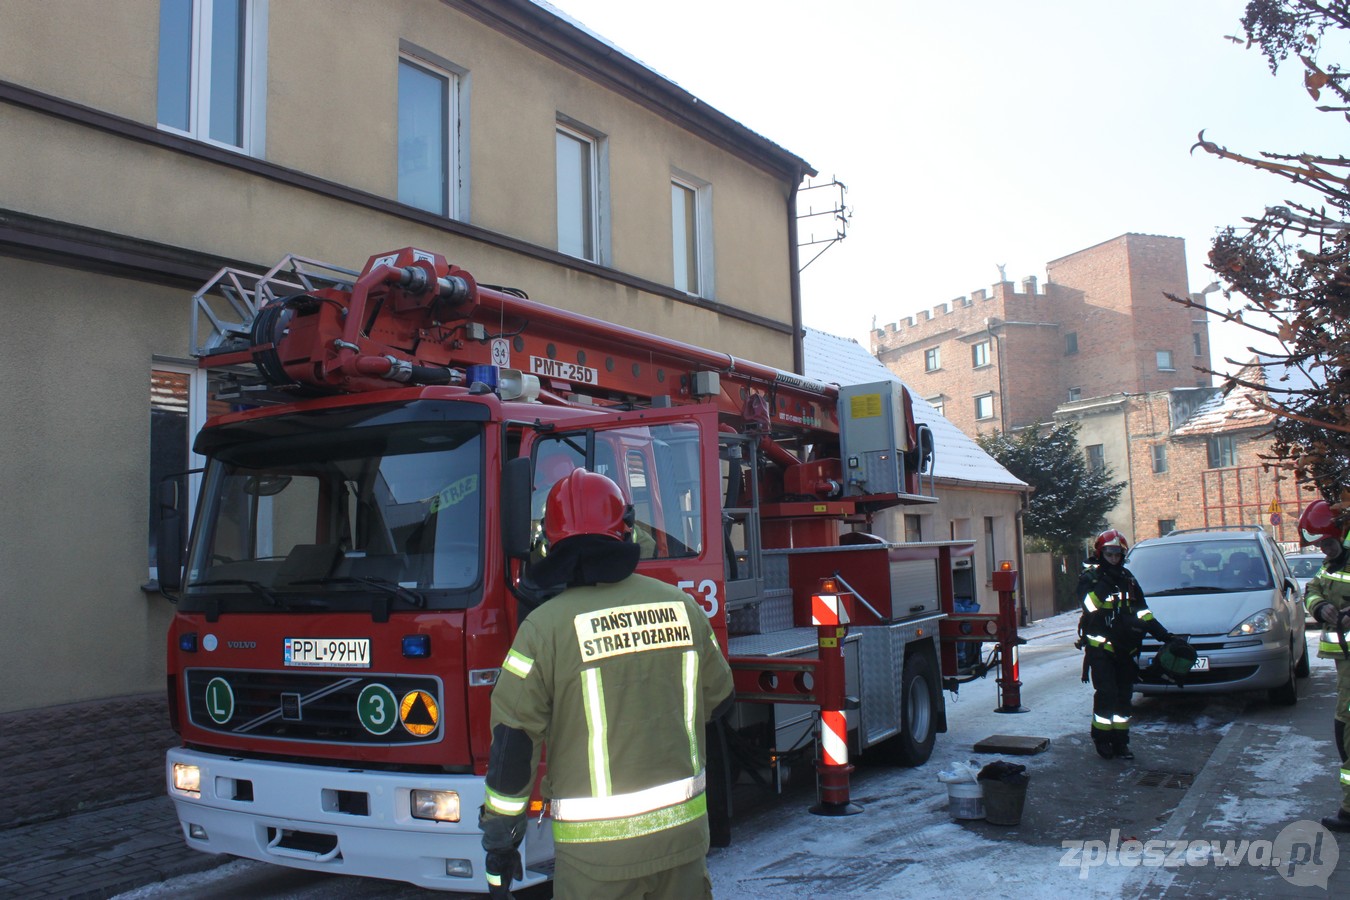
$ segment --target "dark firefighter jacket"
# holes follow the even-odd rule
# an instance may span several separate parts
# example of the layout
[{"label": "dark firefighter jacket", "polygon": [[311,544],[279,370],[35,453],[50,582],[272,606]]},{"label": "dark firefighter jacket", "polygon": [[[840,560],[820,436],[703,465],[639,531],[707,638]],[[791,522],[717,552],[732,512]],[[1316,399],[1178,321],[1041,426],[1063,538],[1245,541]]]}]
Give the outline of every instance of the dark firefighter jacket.
[{"label": "dark firefighter jacket", "polygon": [[1107,566],[1094,559],[1085,566],[1078,587],[1082,610],[1080,625],[1084,647],[1114,654],[1119,659],[1131,658],[1138,652],[1143,634],[1147,633],[1163,641],[1169,632],[1154,618],[1136,578],[1123,566]]}]

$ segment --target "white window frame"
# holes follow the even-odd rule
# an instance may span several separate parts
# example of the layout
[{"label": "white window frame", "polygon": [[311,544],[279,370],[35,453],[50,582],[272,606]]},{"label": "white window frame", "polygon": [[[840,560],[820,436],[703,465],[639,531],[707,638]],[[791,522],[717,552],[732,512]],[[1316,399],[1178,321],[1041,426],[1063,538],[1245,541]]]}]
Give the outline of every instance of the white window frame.
[{"label": "white window frame", "polygon": [[[187,443],[185,457],[188,469],[199,469],[205,466],[205,457],[193,452],[193,441],[206,422],[208,373],[195,365],[179,360],[157,357],[153,357],[147,376],[158,370],[188,376]],[[187,518],[186,528],[190,535],[196,511],[198,497],[201,489],[202,473],[196,472],[188,476],[188,495],[181,511]],[[158,579],[157,566],[149,566],[149,578],[153,581]],[[154,504],[157,485],[152,484],[149,502]]]},{"label": "white window frame", "polygon": [[1081,388],[1077,387],[1069,387],[1067,394],[1067,402],[1077,402],[1081,400]]},{"label": "white window frame", "polygon": [[[407,204],[450,219],[467,220],[466,184],[467,173],[463,164],[462,146],[466,138],[464,121],[467,116],[467,101],[465,97],[467,70],[435,55],[401,41],[398,66],[408,65],[445,82],[445,130],[441,137],[446,147],[444,181],[445,187],[439,210]],[[401,194],[397,169],[401,169],[401,157],[396,133],[395,141],[396,199]],[[396,118],[400,113],[396,86],[395,107]]]},{"label": "white window frame", "polygon": [[212,8],[216,0],[190,0],[192,20],[188,94],[189,104],[187,129],[156,122],[159,129],[218,147],[261,158],[265,151],[265,105],[267,78],[267,28],[270,0],[243,0],[245,13],[243,58],[241,62],[241,142],[238,146],[210,138],[209,130],[211,106],[210,90]]},{"label": "white window frame", "polygon": [[685,249],[674,219],[675,212],[673,198],[671,202],[672,250],[672,285],[686,293],[712,300],[715,296],[712,221],[712,184],[679,169],[673,169],[670,178],[672,189],[677,186],[692,192],[694,200],[694,244],[696,255],[694,268],[697,281],[696,285],[681,285],[682,273],[679,264],[681,252]]},{"label": "white window frame", "polygon": [[1171,350],[1159,350],[1155,352],[1158,371],[1163,372],[1176,372],[1173,354]]},{"label": "white window frame", "polygon": [[[558,251],[607,266],[610,258],[608,226],[609,217],[608,210],[608,141],[606,136],[559,114],[555,127],[555,196],[557,204],[558,230],[556,235]],[[591,254],[575,254],[562,248],[562,209],[561,184],[557,164],[557,137],[569,138],[588,147],[589,161],[589,192],[590,214],[588,224]]]},{"label": "white window frame", "polygon": [[986,367],[990,365],[991,358],[990,353],[990,341],[986,340],[982,340],[972,344],[972,367],[977,368]]},{"label": "white window frame", "polygon": [[938,371],[941,367],[941,360],[940,347],[929,347],[924,352],[924,364],[926,372]]},{"label": "white window frame", "polygon": [[1152,471],[1156,474],[1161,474],[1169,472],[1168,447],[1167,443],[1153,445],[1151,450],[1152,458]]},{"label": "white window frame", "polygon": [[[975,417],[977,421],[982,421],[993,419],[995,415],[994,408],[994,396],[991,392],[986,394],[978,395],[974,398]],[[988,409],[987,414],[981,415],[981,406],[987,403]]]}]

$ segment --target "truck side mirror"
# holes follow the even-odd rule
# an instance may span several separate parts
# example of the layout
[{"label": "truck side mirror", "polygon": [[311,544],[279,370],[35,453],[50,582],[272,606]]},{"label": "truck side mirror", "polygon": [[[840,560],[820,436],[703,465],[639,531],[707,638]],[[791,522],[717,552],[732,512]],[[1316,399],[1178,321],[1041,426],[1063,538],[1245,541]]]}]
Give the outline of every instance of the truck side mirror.
[{"label": "truck side mirror", "polygon": [[507,558],[528,558],[530,551],[531,524],[530,505],[532,489],[532,465],[529,457],[519,457],[507,461],[503,468],[501,491],[502,539],[504,552]]},{"label": "truck side mirror", "polygon": [[182,510],[182,487],[181,476],[170,476],[159,483],[157,491],[157,501],[158,519],[156,535],[156,562],[159,586],[162,592],[178,592],[182,586],[182,572],[184,553],[184,522]]}]

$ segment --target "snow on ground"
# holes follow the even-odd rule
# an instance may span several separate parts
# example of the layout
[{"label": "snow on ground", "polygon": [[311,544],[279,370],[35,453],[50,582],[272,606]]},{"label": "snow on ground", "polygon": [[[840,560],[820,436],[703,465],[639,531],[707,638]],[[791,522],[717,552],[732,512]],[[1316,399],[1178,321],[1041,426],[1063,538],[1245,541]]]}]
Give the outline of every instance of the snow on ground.
[{"label": "snow on ground", "polygon": [[936,775],[956,762],[971,762],[969,747],[992,734],[1032,734],[1056,740],[1085,732],[1092,690],[1080,682],[1082,654],[1072,648],[1079,614],[1075,611],[1040,621],[1019,631],[1030,642],[1021,649],[1022,703],[1032,709],[1028,714],[1008,715],[994,712],[998,699],[994,675],[962,686],[956,700],[947,694],[949,732],[940,736],[932,760],[921,768],[907,770],[858,768],[851,782],[851,797],[865,807],[861,815],[840,818],[820,817],[802,811],[776,809],[733,826],[734,846],[713,851],[708,860],[718,900],[869,897],[978,896],[993,898],[1116,898],[1139,873],[1125,868],[1093,870],[1091,881],[1081,880],[1079,868],[1060,865],[1065,851],[1059,847],[1028,845],[1013,839],[993,839],[950,819],[946,787]]}]

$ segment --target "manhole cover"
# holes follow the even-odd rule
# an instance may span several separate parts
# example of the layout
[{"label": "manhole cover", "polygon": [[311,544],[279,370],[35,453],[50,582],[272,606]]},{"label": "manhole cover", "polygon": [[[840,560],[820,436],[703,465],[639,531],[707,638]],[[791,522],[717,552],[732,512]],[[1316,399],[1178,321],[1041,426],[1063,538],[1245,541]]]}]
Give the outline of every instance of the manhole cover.
[{"label": "manhole cover", "polygon": [[1160,787],[1178,789],[1188,789],[1192,784],[1195,777],[1193,773],[1150,770],[1143,773],[1137,782],[1137,786],[1150,787]]}]

